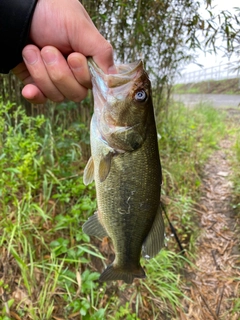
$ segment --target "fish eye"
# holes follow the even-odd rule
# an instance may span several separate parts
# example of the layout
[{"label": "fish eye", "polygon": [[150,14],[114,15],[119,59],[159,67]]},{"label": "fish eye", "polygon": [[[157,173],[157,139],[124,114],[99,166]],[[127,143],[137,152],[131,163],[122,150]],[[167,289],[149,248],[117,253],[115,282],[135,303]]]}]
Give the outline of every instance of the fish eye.
[{"label": "fish eye", "polygon": [[137,92],[136,91],[135,97],[134,97],[136,101],[141,102],[142,102],[146,101],[147,97],[147,94],[143,89],[141,90]]}]

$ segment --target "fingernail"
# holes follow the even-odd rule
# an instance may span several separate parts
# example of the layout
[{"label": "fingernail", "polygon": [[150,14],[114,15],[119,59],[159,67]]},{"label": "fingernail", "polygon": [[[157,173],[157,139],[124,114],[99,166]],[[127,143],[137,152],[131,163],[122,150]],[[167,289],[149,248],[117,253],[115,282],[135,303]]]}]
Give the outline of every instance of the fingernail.
[{"label": "fingernail", "polygon": [[52,64],[56,61],[56,57],[57,57],[55,52],[52,50],[46,50],[46,52],[45,50],[43,54],[42,52],[42,55],[43,59],[46,64]]},{"label": "fingernail", "polygon": [[108,74],[117,74],[118,73],[117,70],[116,66],[114,65],[108,68]]},{"label": "fingernail", "polygon": [[23,54],[23,58],[26,63],[28,64],[32,64],[36,63],[38,59],[38,55],[37,55],[36,51],[32,50],[28,49],[30,50],[25,50]]}]

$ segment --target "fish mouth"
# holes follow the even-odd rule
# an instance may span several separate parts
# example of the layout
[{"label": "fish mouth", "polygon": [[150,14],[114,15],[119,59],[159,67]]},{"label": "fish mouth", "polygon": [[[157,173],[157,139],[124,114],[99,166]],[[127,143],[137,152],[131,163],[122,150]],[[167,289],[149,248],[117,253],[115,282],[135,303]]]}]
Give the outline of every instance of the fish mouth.
[{"label": "fish mouth", "polygon": [[132,63],[115,65],[118,73],[114,74],[105,74],[99,67],[91,57],[88,61],[93,86],[94,108],[94,113],[98,129],[99,135],[101,139],[107,142],[109,146],[119,152],[132,151],[137,149],[141,146],[145,139],[145,133],[147,114],[148,109],[143,103],[140,107],[135,98],[136,92],[143,90],[147,97],[150,92],[150,82],[146,73],[143,67],[143,62],[140,60]]},{"label": "fish mouth", "polygon": [[109,89],[114,88],[122,86],[137,79],[142,73],[143,69],[143,64],[142,60],[139,60],[135,62],[126,64],[118,64],[116,65],[117,73],[115,74],[105,74],[99,67],[92,58],[88,58],[88,63],[93,83],[93,85],[95,84],[97,89],[102,92],[102,94],[106,93],[108,87]]}]

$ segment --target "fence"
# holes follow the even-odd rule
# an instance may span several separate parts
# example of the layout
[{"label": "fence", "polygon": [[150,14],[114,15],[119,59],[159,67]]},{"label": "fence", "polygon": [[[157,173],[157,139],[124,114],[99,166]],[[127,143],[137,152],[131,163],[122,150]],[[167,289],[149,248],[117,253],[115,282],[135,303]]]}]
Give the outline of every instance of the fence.
[{"label": "fence", "polygon": [[199,70],[180,74],[176,77],[174,82],[177,83],[193,83],[210,80],[221,80],[225,79],[238,78],[240,79],[240,71],[239,66],[237,69],[235,64],[235,66],[229,63],[228,64],[224,64],[208,68],[204,68]]}]

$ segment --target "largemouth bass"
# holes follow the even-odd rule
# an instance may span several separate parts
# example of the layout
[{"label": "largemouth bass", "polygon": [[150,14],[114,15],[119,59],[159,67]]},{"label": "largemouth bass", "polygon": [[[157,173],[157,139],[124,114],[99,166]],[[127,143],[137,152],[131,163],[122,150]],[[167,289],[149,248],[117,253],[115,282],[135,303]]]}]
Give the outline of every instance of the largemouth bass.
[{"label": "largemouth bass", "polygon": [[164,224],[160,207],[160,195],[162,178],[155,121],[151,95],[151,85],[147,74],[144,70],[142,61],[117,66],[118,73],[113,75],[106,75],[90,58],[89,66],[92,79],[94,100],[94,112],[91,122],[91,156],[84,171],[84,183],[88,184],[95,180],[98,207],[98,211],[83,225],[83,230],[86,234],[95,236],[101,239],[108,235],[112,240],[115,252],[115,261],[104,270],[99,279],[100,281],[123,280],[127,283],[132,283],[134,278],[145,278],[145,273],[140,264],[141,251],[144,258],[150,258],[156,255],[162,247],[164,242]]}]

